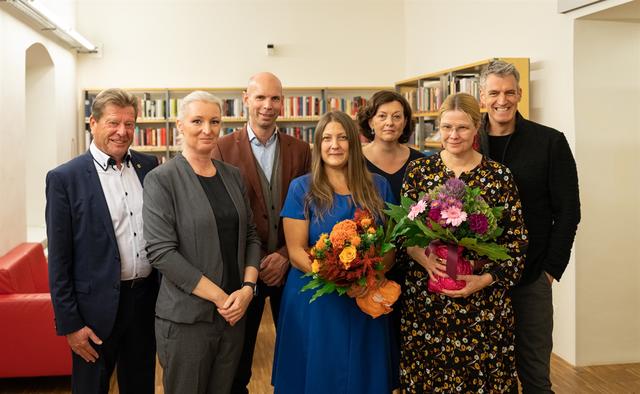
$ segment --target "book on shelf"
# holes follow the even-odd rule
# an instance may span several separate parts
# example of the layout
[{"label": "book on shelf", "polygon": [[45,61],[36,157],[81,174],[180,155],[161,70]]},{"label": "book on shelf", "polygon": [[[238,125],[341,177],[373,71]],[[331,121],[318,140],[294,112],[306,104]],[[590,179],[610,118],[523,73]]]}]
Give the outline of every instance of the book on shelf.
[{"label": "book on shelf", "polygon": [[283,127],[279,128],[279,131],[288,135],[299,139],[304,141],[308,143],[313,143],[315,132],[315,126],[291,126],[289,127]]},{"label": "book on shelf", "polygon": [[284,100],[284,104],[281,109],[280,115],[284,117],[302,117],[319,116],[321,113],[321,99],[315,96],[286,96]]},{"label": "book on shelf", "polygon": [[360,96],[349,97],[351,98],[341,97],[331,97],[327,99],[327,111],[338,110],[344,112],[353,117],[357,115],[359,109],[365,106],[367,102],[367,98]]},{"label": "book on shelf", "polygon": [[88,93],[90,92],[85,91],[84,104],[84,115],[87,120],[91,115],[92,111],[92,105],[96,97],[96,94]]},{"label": "book on shelf", "polygon": [[172,144],[171,137],[172,136],[167,133],[167,129],[164,127],[155,128],[149,127],[142,127],[136,126],[134,131],[133,142],[132,144],[135,146],[165,146]]}]

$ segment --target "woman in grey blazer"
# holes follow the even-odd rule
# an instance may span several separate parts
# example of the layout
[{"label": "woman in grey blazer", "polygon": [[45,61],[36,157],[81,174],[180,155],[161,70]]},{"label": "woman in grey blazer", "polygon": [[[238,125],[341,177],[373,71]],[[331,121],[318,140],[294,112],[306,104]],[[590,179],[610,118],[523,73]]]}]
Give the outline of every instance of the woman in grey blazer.
[{"label": "woman in grey blazer", "polygon": [[163,275],[156,307],[156,338],[159,359],[164,371],[163,383],[165,393],[229,393],[243,344],[244,324],[243,316],[253,296],[258,273],[260,247],[244,185],[238,168],[210,158],[221,128],[222,110],[221,101],[209,93],[197,91],[185,96],[179,110],[177,126],[183,137],[183,153],[148,174],[144,184],[144,232],[149,260]]}]

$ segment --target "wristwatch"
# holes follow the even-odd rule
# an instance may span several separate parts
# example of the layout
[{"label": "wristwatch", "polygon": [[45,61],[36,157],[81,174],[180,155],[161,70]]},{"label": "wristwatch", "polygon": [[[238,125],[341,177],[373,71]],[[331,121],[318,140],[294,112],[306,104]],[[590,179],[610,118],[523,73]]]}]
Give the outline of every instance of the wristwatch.
[{"label": "wristwatch", "polygon": [[247,286],[252,288],[254,298],[256,295],[257,297],[257,284],[254,282],[246,281],[242,283],[242,287],[243,287]]}]

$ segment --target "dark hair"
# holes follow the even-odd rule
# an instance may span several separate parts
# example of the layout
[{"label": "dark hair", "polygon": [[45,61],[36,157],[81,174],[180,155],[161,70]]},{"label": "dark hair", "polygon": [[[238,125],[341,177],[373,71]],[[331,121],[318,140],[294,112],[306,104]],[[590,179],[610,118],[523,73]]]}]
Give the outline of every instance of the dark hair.
[{"label": "dark hair", "polygon": [[107,105],[111,104],[121,108],[133,107],[136,119],[138,115],[138,99],[132,94],[122,89],[116,88],[112,88],[101,91],[96,97],[92,105],[92,116],[97,122],[101,119],[104,110]]},{"label": "dark hair", "polygon": [[414,120],[412,116],[412,110],[408,101],[400,94],[395,91],[383,90],[375,93],[370,99],[365,106],[360,108],[357,115],[357,122],[360,127],[361,134],[370,140],[373,140],[375,135],[369,124],[369,122],[376,114],[381,105],[396,101],[402,105],[404,117],[407,120],[402,134],[399,139],[399,143],[406,143],[414,129]]}]

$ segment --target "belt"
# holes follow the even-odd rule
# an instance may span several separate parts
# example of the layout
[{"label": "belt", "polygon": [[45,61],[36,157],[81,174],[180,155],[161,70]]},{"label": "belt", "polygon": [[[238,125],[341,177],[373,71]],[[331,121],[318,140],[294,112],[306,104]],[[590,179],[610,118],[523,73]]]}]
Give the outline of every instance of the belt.
[{"label": "belt", "polygon": [[144,284],[149,278],[149,276],[145,277],[136,278],[131,280],[129,280],[121,281],[121,288],[135,288],[140,286]]}]

